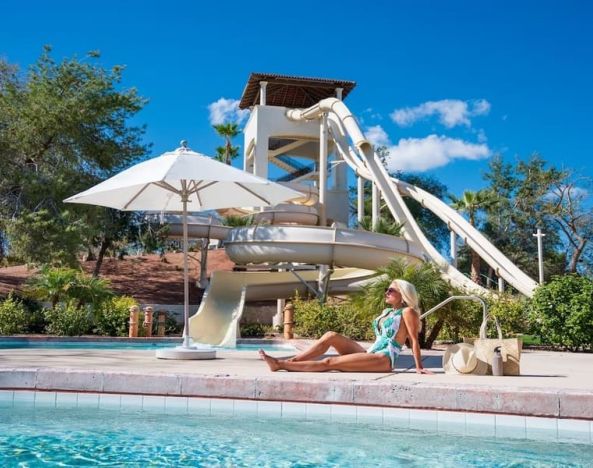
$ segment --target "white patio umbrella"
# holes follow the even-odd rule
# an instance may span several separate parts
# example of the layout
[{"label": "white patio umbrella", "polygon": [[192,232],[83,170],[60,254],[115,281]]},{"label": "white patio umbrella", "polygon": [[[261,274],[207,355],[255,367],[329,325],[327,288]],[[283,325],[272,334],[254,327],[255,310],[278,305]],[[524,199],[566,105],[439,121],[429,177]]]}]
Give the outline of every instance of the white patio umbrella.
[{"label": "white patio umbrella", "polygon": [[190,342],[188,333],[189,309],[187,212],[243,206],[268,206],[301,196],[300,192],[240,170],[190,150],[186,142],[182,140],[181,147],[176,150],[137,164],[85,191],[63,200],[68,203],[75,203],[97,205],[128,211],[148,211],[181,212],[183,217],[184,291],[184,317],[183,348],[190,349]]}]

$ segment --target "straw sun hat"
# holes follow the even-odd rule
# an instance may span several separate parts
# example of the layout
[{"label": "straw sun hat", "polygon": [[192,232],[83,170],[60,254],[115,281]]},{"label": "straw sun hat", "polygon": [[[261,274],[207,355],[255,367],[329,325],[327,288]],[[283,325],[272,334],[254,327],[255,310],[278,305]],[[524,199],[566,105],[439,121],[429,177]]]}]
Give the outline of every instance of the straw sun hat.
[{"label": "straw sun hat", "polygon": [[477,359],[474,348],[472,345],[465,343],[460,343],[448,346],[443,357],[443,368],[446,374],[470,374],[485,375],[488,371],[488,364],[485,362]]}]

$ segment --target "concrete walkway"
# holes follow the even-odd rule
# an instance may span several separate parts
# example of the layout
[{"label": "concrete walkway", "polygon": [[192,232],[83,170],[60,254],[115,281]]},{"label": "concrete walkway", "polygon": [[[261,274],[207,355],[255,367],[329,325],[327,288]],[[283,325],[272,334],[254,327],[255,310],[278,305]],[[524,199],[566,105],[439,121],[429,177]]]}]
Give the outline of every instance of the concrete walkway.
[{"label": "concrete walkway", "polygon": [[[435,409],[583,419],[593,420],[593,354],[580,354],[525,350],[521,359],[522,377],[502,377],[444,374],[441,365],[442,351],[423,351],[424,365],[436,373],[432,376],[419,375],[414,372],[412,355],[405,350],[398,363],[402,370],[394,373],[306,373],[270,372],[254,351],[219,351],[217,359],[209,361],[168,361],[156,359],[154,351],[136,350],[38,349],[0,349],[0,389],[54,390],[160,395],[195,396],[201,397],[353,404],[393,407]],[[275,357],[289,356],[288,352],[272,352]]]}]

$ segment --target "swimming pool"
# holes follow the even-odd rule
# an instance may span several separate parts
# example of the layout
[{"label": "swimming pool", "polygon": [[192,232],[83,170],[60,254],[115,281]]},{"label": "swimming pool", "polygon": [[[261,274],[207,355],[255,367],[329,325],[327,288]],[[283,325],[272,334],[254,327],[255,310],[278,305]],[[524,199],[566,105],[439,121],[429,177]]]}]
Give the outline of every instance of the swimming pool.
[{"label": "swimming pool", "polygon": [[279,466],[283,467],[406,466],[590,466],[593,455],[593,446],[583,444],[539,442],[506,438],[486,438],[432,432],[384,425],[332,423],[316,420],[275,418],[253,415],[197,414],[181,415],[163,414],[162,409],[121,409],[33,407],[17,405],[13,407],[0,407],[0,466],[90,465],[101,464],[112,466]]},{"label": "swimming pool", "polygon": [[[152,350],[166,348],[171,348],[181,344],[181,340],[171,341],[157,341],[143,340],[129,341],[125,339],[115,340],[99,340],[55,339],[49,340],[11,339],[9,340],[0,340],[0,350],[5,349],[28,349],[32,348],[51,349],[94,349],[117,350],[125,349],[144,350]],[[257,350],[261,348],[267,351],[283,351],[294,352],[295,348],[287,344],[271,344],[263,341],[260,343],[243,343],[239,342],[236,348],[222,348],[214,347],[214,349],[226,350],[249,351]]]}]

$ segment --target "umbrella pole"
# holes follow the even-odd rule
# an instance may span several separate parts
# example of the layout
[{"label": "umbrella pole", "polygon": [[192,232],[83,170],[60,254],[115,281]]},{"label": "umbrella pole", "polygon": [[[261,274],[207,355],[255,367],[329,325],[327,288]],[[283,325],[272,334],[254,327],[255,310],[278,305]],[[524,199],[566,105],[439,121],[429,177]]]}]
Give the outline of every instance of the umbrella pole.
[{"label": "umbrella pole", "polygon": [[188,237],[187,214],[187,195],[184,195],[182,200],[183,204],[183,252],[184,274],[184,319],[183,346],[185,348],[190,348],[189,327],[189,303],[188,260]]}]

